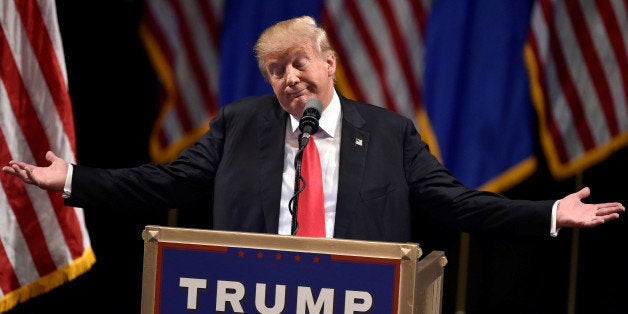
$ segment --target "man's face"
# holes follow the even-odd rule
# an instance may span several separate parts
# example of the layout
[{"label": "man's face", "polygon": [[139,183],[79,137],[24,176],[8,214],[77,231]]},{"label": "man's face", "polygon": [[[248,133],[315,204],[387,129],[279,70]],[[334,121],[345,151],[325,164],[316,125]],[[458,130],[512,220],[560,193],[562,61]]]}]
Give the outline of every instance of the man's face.
[{"label": "man's face", "polygon": [[335,71],[335,57],[332,55],[324,59],[311,45],[303,44],[294,46],[284,52],[278,53],[271,53],[265,59],[267,76],[275,94],[284,110],[296,117],[300,119],[302,114],[305,103],[312,98],[319,98],[323,104],[324,108],[328,105],[331,100],[333,93],[333,78]]}]

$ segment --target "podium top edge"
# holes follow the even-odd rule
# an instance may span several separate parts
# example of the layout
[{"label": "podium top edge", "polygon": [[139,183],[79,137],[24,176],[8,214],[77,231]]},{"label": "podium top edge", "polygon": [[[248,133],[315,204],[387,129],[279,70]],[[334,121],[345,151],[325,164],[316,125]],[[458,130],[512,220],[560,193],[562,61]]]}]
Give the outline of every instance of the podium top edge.
[{"label": "podium top edge", "polygon": [[418,243],[405,242],[407,243],[328,238],[303,237],[299,236],[245,232],[159,226],[155,225],[147,225],[142,234],[145,245],[156,244],[160,242],[187,244],[243,247],[251,248],[331,254],[366,256],[377,258],[396,258],[417,260],[423,255]]}]

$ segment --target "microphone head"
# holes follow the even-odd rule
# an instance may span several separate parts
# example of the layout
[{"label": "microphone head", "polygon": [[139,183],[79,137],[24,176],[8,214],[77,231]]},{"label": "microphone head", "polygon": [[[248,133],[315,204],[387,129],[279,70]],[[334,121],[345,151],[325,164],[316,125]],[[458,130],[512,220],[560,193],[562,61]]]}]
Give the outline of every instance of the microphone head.
[{"label": "microphone head", "polygon": [[302,133],[314,134],[318,130],[319,126],[319,120],[321,115],[322,109],[322,102],[316,98],[312,98],[306,102],[301,120],[300,119],[299,128]]},{"label": "microphone head", "polygon": [[322,101],[317,98],[310,98],[306,103],[304,107],[304,113],[309,111],[313,110],[317,111],[319,118],[322,111]]}]

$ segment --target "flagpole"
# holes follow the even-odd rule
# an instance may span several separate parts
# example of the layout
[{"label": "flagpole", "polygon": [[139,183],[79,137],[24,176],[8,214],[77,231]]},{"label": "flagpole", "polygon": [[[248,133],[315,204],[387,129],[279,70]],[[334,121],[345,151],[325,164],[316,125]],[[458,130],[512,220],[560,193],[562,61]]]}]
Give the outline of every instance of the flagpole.
[{"label": "flagpole", "polygon": [[[576,306],[577,284],[578,261],[579,257],[579,228],[573,228],[572,231],[571,249],[570,258],[569,284],[568,287],[568,296],[567,313],[572,314],[576,313]],[[576,176],[576,180],[575,185],[576,191],[581,189],[583,185],[583,173],[579,172]]]}]

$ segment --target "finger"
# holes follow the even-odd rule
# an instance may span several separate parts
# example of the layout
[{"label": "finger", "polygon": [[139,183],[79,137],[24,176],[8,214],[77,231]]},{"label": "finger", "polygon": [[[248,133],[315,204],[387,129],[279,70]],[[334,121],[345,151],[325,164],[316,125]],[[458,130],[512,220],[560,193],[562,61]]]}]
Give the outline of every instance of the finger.
[{"label": "finger", "polygon": [[22,169],[26,167],[28,165],[25,163],[20,161],[14,160],[13,160],[9,162],[9,166],[13,167],[15,169],[16,166]]},{"label": "finger", "polygon": [[590,191],[589,187],[585,187],[583,188],[577,192],[576,191],[577,196],[581,199],[583,199],[589,196],[590,195]]},{"label": "finger", "polygon": [[603,220],[603,222],[614,220],[620,217],[618,213],[612,213],[605,215],[596,217]]},{"label": "finger", "polygon": [[45,156],[46,160],[47,160],[51,163],[57,159],[58,158],[52,151],[48,151]]},{"label": "finger", "polygon": [[13,170],[10,166],[3,166],[2,171],[9,174],[12,174]]},{"label": "finger", "polygon": [[23,180],[27,177],[26,176],[22,169],[17,165],[16,164],[12,164],[10,168],[9,173]]},{"label": "finger", "polygon": [[603,203],[597,204],[599,208],[600,207],[624,207],[622,203],[616,202],[611,202],[607,203]]},{"label": "finger", "polygon": [[25,164],[25,166],[21,167],[20,167],[16,165],[12,168],[17,172],[17,176],[25,182],[27,183],[31,183],[35,182],[32,173],[33,166],[32,166]]},{"label": "finger", "polygon": [[599,204],[596,210],[596,215],[598,216],[621,212],[625,211],[625,207],[622,204],[618,203],[608,203],[604,204]]}]

